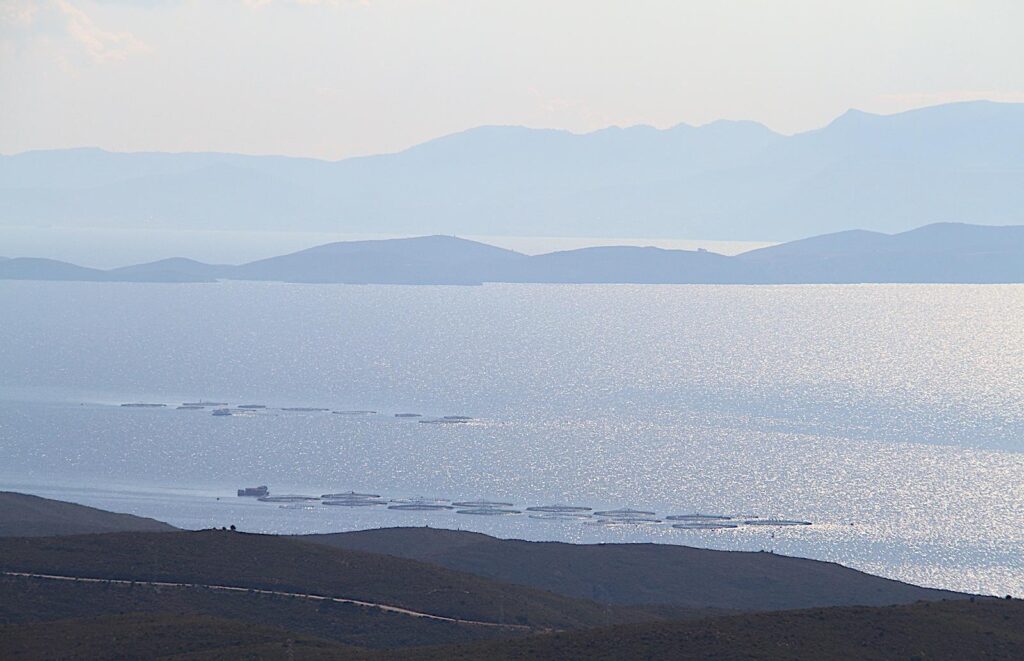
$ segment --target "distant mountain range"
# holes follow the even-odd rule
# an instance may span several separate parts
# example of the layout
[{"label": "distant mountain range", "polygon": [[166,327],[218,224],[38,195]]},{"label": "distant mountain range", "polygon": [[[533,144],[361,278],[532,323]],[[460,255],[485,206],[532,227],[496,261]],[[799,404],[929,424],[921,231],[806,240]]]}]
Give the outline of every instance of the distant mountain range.
[{"label": "distant mountain range", "polygon": [[474,285],[488,282],[537,283],[760,284],[871,283],[1024,283],[1024,226],[984,226],[940,223],[893,235],[861,230],[847,231],[785,243],[729,257],[712,252],[619,246],[586,248],[532,256],[451,236],[440,236],[333,243],[241,265],[211,265],[181,257],[103,271],[49,259],[19,258],[0,260],[0,279],[153,282],[209,282],[222,279],[308,283]]},{"label": "distant mountain range", "polygon": [[703,126],[610,128],[583,135],[518,127],[482,127],[437,139],[398,153],[330,162],[311,159],[210,153],[112,153],[96,149],[39,151],[0,157],[0,225],[249,230],[263,229],[406,234],[428,228],[445,234],[696,238],[780,241],[853,227],[896,233],[933,221],[1012,224],[1024,221],[1024,104],[970,102],[936,106],[884,117],[851,110],[821,129],[784,137],[757,123],[722,121]]}]

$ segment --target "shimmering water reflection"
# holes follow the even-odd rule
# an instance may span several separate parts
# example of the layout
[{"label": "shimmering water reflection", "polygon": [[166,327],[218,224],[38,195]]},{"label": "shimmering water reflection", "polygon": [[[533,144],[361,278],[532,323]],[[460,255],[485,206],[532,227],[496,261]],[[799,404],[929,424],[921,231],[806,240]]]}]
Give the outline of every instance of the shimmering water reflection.
[{"label": "shimmering water reflection", "polygon": [[[578,541],[650,541],[786,553],[830,560],[925,585],[1024,595],[1024,363],[1024,286],[631,287],[627,286],[346,287],[232,283],[197,285],[0,283],[0,396],[0,484],[152,516],[185,526],[228,525],[268,532],[314,532],[384,525],[432,525],[469,528],[508,537]],[[662,527],[608,528],[530,519],[320,507],[306,512],[233,498],[234,488],[264,483],[279,492],[322,493],[351,490],[525,503],[580,502],[600,508],[637,507],[665,514],[691,511],[745,513],[811,520],[813,527],[700,531]],[[378,410],[382,415],[346,416],[308,411],[215,419],[208,411],[122,409],[125,401],[191,401],[203,398],[240,403]],[[427,425],[392,417],[399,411],[474,416],[472,425]]]}]

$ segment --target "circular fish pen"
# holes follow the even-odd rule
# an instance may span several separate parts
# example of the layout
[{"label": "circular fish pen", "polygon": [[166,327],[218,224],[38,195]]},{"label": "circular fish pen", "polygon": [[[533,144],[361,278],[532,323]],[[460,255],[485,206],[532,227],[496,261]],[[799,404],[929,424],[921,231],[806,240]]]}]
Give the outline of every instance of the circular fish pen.
[{"label": "circular fish pen", "polygon": [[455,514],[486,516],[493,516],[516,515],[521,514],[521,511],[517,510],[490,508],[472,508],[466,509],[456,510]]},{"label": "circular fish pen", "polygon": [[540,506],[527,507],[525,511],[532,512],[558,514],[565,514],[591,512],[592,508],[580,506],[562,505],[546,505]]},{"label": "circular fish pen", "polygon": [[615,519],[622,518],[630,518],[653,517],[656,513],[652,511],[637,510],[628,508],[622,508],[624,509],[600,511],[594,512],[595,516]]},{"label": "circular fish pen", "polygon": [[753,519],[751,520],[746,520],[742,523],[747,526],[772,527],[807,526],[813,523],[809,521],[782,519]]},{"label": "circular fish pen", "polygon": [[366,499],[351,499],[349,500],[325,500],[321,503],[327,506],[350,507],[358,507],[381,506],[385,505],[388,503],[382,500]]},{"label": "circular fish pen", "polygon": [[374,499],[382,497],[378,494],[360,493],[350,491],[350,492],[326,494],[321,495],[320,498],[326,500],[362,499]]},{"label": "circular fish pen", "polygon": [[440,504],[415,503],[390,504],[387,509],[399,511],[441,511],[454,509],[452,506]]},{"label": "circular fish pen", "polygon": [[538,513],[530,513],[529,518],[533,519],[551,521],[584,521],[592,518],[589,512],[542,512]]},{"label": "circular fish pen", "polygon": [[671,526],[675,529],[686,530],[716,530],[735,529],[739,527],[738,524],[725,523],[695,522],[683,523],[677,523]]},{"label": "circular fish pen", "polygon": [[290,503],[313,502],[320,500],[315,496],[296,495],[281,495],[277,496],[267,496],[259,497],[258,500],[262,502],[279,503]]},{"label": "circular fish pen", "polygon": [[719,515],[694,513],[696,514],[669,515],[665,517],[665,521],[679,521],[684,522],[691,521],[695,522],[702,521],[728,521],[732,519],[732,517],[727,515]]},{"label": "circular fish pen", "polygon": [[477,501],[463,501],[453,502],[452,505],[456,507],[473,508],[488,508],[513,507],[514,503],[482,500]]}]

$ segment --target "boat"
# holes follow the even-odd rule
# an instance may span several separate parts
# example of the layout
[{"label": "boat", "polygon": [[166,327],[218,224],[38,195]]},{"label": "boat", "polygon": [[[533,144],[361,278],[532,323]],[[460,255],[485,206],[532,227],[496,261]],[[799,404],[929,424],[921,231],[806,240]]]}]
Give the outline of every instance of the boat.
[{"label": "boat", "polygon": [[281,411],[294,412],[325,412],[330,410],[326,408],[304,407],[285,407],[280,409]]},{"label": "boat", "polygon": [[122,403],[120,407],[137,408],[155,408],[166,407],[167,405],[163,403],[149,403],[138,402],[134,403]]},{"label": "boat", "polygon": [[417,418],[422,417],[422,414],[416,413],[396,413],[393,417],[400,418]]},{"label": "boat", "polygon": [[267,486],[261,484],[261,486],[238,489],[236,494],[240,497],[264,497],[269,496],[269,490]]},{"label": "boat", "polygon": [[366,415],[375,414],[377,411],[365,410],[335,410],[331,413],[342,415]]},{"label": "boat", "polygon": [[464,424],[470,421],[469,420],[457,419],[448,419],[442,418],[440,419],[420,419],[418,422],[426,424]]},{"label": "boat", "polygon": [[452,415],[448,416],[443,416],[442,420],[456,421],[460,421],[464,422],[473,420],[473,418],[469,416],[459,415]]},{"label": "boat", "polygon": [[181,406],[196,407],[227,407],[229,403],[223,402],[212,402],[201,401],[197,402],[183,402]]},{"label": "boat", "polygon": [[262,409],[266,409],[268,406],[261,404],[244,404],[237,407],[240,409],[255,410]]},{"label": "boat", "polygon": [[204,410],[205,407],[201,406],[191,405],[181,405],[176,407],[176,410]]}]

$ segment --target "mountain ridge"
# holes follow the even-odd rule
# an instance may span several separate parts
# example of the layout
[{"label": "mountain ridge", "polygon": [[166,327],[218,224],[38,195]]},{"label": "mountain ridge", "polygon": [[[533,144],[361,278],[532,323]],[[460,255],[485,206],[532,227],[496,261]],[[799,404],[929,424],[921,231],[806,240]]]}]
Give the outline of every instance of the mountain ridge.
[{"label": "mountain ridge", "polygon": [[414,233],[428,227],[447,234],[510,235],[713,237],[720,239],[782,241],[853,226],[894,233],[935,220],[999,224],[1022,223],[1024,203],[1024,104],[975,101],[928,107],[890,115],[848,112],[820,129],[782,136],[752,121],[720,121],[698,126],[608,128],[581,134],[560,130],[502,126],[480,127],[439,137],[398,152],[333,161],[269,155],[255,156],[209,152],[112,152],[87,148],[27,152],[0,157],[0,224],[243,230],[260,228],[359,233]]}]

